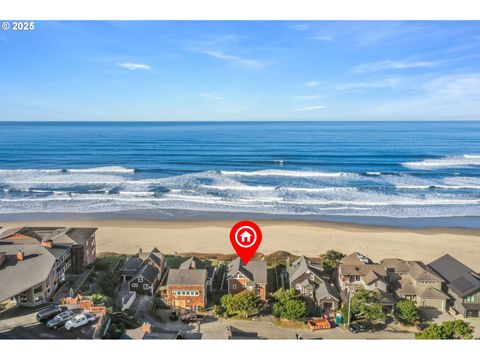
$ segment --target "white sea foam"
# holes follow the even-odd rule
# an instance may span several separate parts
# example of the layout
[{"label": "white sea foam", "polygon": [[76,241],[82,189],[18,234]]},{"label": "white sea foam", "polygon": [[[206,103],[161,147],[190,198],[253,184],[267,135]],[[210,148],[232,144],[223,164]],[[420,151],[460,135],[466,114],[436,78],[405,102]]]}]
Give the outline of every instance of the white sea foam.
[{"label": "white sea foam", "polygon": [[328,172],[308,171],[282,170],[271,169],[267,170],[261,170],[249,172],[243,171],[221,171],[221,174],[227,176],[255,177],[282,177],[305,178],[312,178],[335,177],[340,177],[344,176],[353,175],[348,173],[340,172]]},{"label": "white sea foam", "polygon": [[68,169],[65,171],[72,173],[134,173],[136,169],[127,168],[120,166],[108,166],[106,167],[97,167],[93,168],[77,169]]},{"label": "white sea foam", "polygon": [[414,162],[407,162],[401,164],[408,168],[414,169],[425,170],[432,170],[444,168],[465,168],[477,166],[480,166],[480,155],[465,155],[461,156],[449,156],[437,159],[427,159],[422,161]]}]

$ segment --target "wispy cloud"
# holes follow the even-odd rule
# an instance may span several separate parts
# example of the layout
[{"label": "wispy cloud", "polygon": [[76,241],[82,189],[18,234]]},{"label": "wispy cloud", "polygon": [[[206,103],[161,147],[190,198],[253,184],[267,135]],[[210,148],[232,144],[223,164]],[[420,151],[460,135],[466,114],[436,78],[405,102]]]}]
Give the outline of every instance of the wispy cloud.
[{"label": "wispy cloud", "polygon": [[151,70],[151,68],[150,66],[146,64],[138,63],[125,62],[123,63],[118,63],[117,65],[122,68],[132,71],[143,70]]},{"label": "wispy cloud", "polygon": [[266,66],[266,63],[256,60],[225,53],[224,51],[218,50],[201,50],[201,52],[212,57],[222,60],[244,67],[258,68]]},{"label": "wispy cloud", "polygon": [[327,96],[323,95],[295,95],[297,96],[292,96],[291,99],[303,101],[315,100],[322,99],[323,99]]},{"label": "wispy cloud", "polygon": [[327,108],[327,106],[321,105],[314,105],[310,106],[307,106],[294,109],[291,111],[302,112],[309,111],[313,111]]},{"label": "wispy cloud", "polygon": [[205,92],[201,92],[200,94],[199,92],[199,96],[215,100],[223,100],[223,97],[219,95]]},{"label": "wispy cloud", "polygon": [[415,68],[433,68],[442,65],[445,61],[419,61],[399,60],[397,61],[385,60],[376,62],[361,64],[354,67],[353,70],[356,73],[363,73],[374,72],[384,70],[395,70]]},{"label": "wispy cloud", "polygon": [[308,24],[295,24],[290,27],[293,29],[299,31],[306,31],[310,29],[310,25]]},{"label": "wispy cloud", "polygon": [[332,42],[336,39],[332,38],[334,37],[322,35],[319,35],[311,37],[312,39],[325,42]]},{"label": "wispy cloud", "polygon": [[404,79],[397,77],[392,77],[381,80],[372,81],[358,82],[353,82],[336,85],[336,89],[341,90],[350,90],[367,89],[390,88],[397,88],[401,87],[404,83]]},{"label": "wispy cloud", "polygon": [[316,87],[321,83],[317,81],[309,81],[303,84],[303,85],[308,88],[312,88]]}]

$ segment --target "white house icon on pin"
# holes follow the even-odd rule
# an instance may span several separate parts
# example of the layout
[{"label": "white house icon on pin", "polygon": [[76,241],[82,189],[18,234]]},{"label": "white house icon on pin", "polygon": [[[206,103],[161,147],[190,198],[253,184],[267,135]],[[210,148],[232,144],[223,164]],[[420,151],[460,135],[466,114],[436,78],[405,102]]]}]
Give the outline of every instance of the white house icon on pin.
[{"label": "white house icon on pin", "polygon": [[245,231],[240,235],[242,243],[246,243],[245,242],[249,243],[251,241],[250,239],[252,235],[249,232]]}]

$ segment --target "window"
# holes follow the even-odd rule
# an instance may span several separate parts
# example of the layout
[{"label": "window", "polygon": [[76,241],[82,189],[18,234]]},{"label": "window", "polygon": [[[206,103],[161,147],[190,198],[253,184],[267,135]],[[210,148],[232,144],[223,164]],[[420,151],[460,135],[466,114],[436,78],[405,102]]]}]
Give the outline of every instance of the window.
[{"label": "window", "polygon": [[232,286],[232,290],[233,288],[234,290],[237,288],[236,284],[233,284]]},{"label": "window", "polygon": [[315,276],[313,273],[310,277],[310,278],[313,282],[315,280]]},{"label": "window", "polygon": [[144,290],[148,290],[149,289],[149,285],[147,284],[143,284],[143,288]]},{"label": "window", "polygon": [[475,296],[473,295],[469,296],[468,296],[464,298],[464,302],[467,303],[474,303],[475,301]]},{"label": "window", "polygon": [[35,294],[41,293],[43,289],[41,285],[37,287],[33,290],[34,295]]},{"label": "window", "polygon": [[132,288],[138,288],[138,284],[136,283],[132,283]]},{"label": "window", "polygon": [[138,277],[138,282],[141,283],[143,283],[143,277],[141,276]]},{"label": "window", "polygon": [[296,284],[295,287],[295,289],[300,291],[301,289],[301,284]]},{"label": "window", "polygon": [[195,291],[194,294],[196,296],[200,295],[199,294],[199,291]]},{"label": "window", "polygon": [[355,275],[355,281],[360,281],[361,279],[361,277],[357,275],[356,277]]}]

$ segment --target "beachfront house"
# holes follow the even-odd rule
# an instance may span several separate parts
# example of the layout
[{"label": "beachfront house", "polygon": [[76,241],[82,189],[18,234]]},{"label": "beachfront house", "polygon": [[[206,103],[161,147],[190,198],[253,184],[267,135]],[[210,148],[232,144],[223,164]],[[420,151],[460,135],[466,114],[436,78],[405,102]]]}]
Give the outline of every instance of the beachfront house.
[{"label": "beachfront house", "polygon": [[207,301],[207,288],[206,284],[207,280],[207,269],[189,269],[170,269],[168,273],[166,289],[166,301],[170,306],[190,310],[197,310],[206,307]]},{"label": "beachfront house", "polygon": [[306,256],[302,256],[290,264],[290,262],[287,262],[288,281],[291,288],[296,290],[307,302],[311,306],[324,310],[337,310],[340,301],[340,297],[334,285],[330,283],[329,278],[323,272],[322,265],[313,263]]},{"label": "beachfront house", "polygon": [[0,302],[11,299],[23,306],[36,306],[50,301],[56,291],[65,281],[70,273],[81,273],[86,267],[94,262],[96,255],[95,228],[31,227],[21,227],[5,230],[0,233]]},{"label": "beachfront house", "polygon": [[237,258],[230,263],[228,267],[227,277],[228,291],[229,294],[236,294],[245,290],[254,292],[264,301],[266,300],[267,274],[267,263],[264,261],[249,261],[247,265],[244,264],[238,256]]},{"label": "beachfront house", "polygon": [[451,298],[449,301],[450,309],[453,310],[454,315],[458,314],[466,318],[471,317],[479,317],[480,313],[480,274],[462,263],[450,255],[446,254],[427,265],[444,280],[443,286],[445,290]]},{"label": "beachfront house", "polygon": [[388,278],[392,288],[396,295],[397,299],[404,299],[416,302],[419,307],[434,308],[442,312],[446,310],[446,305],[448,297],[442,290],[443,280],[423,263],[419,261],[407,261],[395,258],[390,258],[381,260],[381,264],[385,266],[388,274]]},{"label": "beachfront house", "polygon": [[337,282],[342,300],[347,301],[349,292],[353,292],[361,288],[374,291],[378,291],[382,296],[381,303],[387,312],[393,312],[395,301],[394,295],[390,293],[389,288],[388,275],[384,265],[375,263],[366,256],[355,252],[341,259],[338,271]]},{"label": "beachfront house", "polygon": [[[165,267],[165,257],[156,247],[153,250],[147,253],[140,250],[138,254],[138,261],[133,257],[127,259],[121,269],[121,274],[124,280],[128,281],[128,286],[130,291],[139,293],[152,295],[156,292],[164,273]],[[137,265],[139,267],[134,274],[130,275],[135,269]]]},{"label": "beachfront house", "polygon": [[215,276],[216,269],[211,266],[208,266],[207,263],[194,256],[193,256],[185,260],[181,265],[180,263],[179,269],[204,269],[207,271],[207,275],[206,284],[208,291],[212,291],[212,285],[214,274]]}]

